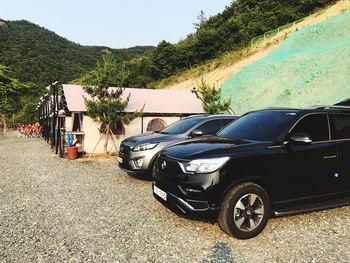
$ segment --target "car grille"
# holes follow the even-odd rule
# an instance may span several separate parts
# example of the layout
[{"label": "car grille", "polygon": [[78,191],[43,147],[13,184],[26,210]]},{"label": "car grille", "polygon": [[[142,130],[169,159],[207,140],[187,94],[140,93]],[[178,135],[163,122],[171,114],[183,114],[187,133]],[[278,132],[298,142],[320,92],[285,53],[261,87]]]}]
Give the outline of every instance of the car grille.
[{"label": "car grille", "polygon": [[178,162],[172,159],[164,157],[165,156],[160,156],[158,159],[156,164],[158,169],[163,173],[167,175],[178,175],[183,173],[181,168]]},{"label": "car grille", "polygon": [[124,144],[121,144],[120,147],[119,152],[119,156],[123,156],[129,154],[129,153],[131,149],[130,147]]}]

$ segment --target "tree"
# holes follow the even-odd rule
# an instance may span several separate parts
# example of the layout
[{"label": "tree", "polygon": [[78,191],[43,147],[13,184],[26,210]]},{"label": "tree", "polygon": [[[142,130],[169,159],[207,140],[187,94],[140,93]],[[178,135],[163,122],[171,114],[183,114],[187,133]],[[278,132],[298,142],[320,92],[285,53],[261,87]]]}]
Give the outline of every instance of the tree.
[{"label": "tree", "polygon": [[[111,139],[116,149],[117,149],[114,139],[114,135],[112,129],[112,125],[116,124],[127,124],[135,118],[139,116],[141,111],[130,113],[124,112],[129,102],[130,95],[124,100],[122,96],[125,88],[117,87],[123,82],[127,74],[123,69],[118,66],[111,53],[104,53],[102,62],[98,63],[95,71],[94,72],[94,79],[91,79],[91,84],[84,87],[84,89],[91,97],[91,99],[85,99],[87,113],[93,120],[103,123],[100,130],[101,136],[95,147],[96,147],[104,134],[106,137],[104,148],[105,153],[107,153],[108,140]],[[113,89],[109,88],[111,85],[119,88]]]},{"label": "tree", "polygon": [[[31,96],[34,89],[31,84],[25,84],[15,79],[9,78],[7,75],[6,68],[0,65],[0,124],[2,124],[4,133],[6,133],[8,128],[8,121],[9,117],[13,116],[21,111],[23,107],[22,103],[21,103],[26,96],[30,97],[32,101],[35,101],[33,97]],[[35,105],[31,110],[34,111],[35,109]]]},{"label": "tree", "polygon": [[[203,103],[203,107],[205,111],[206,112],[210,114],[217,114],[221,113],[225,111],[232,111],[230,108],[231,100],[226,100],[222,102],[221,101],[221,91],[220,89],[216,89],[214,85],[212,87],[202,78],[199,84],[198,85],[198,89],[197,91],[194,87],[193,91],[196,92],[197,97],[199,96]],[[199,93],[200,95],[197,94]]]},{"label": "tree", "polygon": [[205,14],[203,10],[202,9],[197,17],[197,21],[199,22],[193,23],[193,24],[197,30],[201,28],[207,21],[207,17],[206,19]]}]

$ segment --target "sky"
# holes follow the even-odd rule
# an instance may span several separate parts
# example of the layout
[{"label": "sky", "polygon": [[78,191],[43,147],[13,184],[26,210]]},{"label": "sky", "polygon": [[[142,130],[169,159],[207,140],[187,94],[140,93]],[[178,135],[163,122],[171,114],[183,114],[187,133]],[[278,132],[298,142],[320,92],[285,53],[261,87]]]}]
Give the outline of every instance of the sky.
[{"label": "sky", "polygon": [[59,35],[77,43],[84,45],[100,45],[115,48],[125,48],[140,45],[151,45],[156,46],[160,41],[164,40],[175,43],[184,38],[190,33],[195,31],[193,23],[197,22],[197,17],[202,9],[207,18],[223,11],[233,0],[98,0],[0,0],[0,18],[6,20],[19,20],[24,19],[39,25],[53,31]]}]

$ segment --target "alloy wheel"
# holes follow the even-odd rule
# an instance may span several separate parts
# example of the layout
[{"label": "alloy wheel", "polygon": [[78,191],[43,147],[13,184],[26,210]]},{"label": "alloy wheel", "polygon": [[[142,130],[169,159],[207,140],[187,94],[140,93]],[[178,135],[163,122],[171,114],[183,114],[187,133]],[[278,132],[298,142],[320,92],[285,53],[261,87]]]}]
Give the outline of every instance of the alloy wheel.
[{"label": "alloy wheel", "polygon": [[240,198],[235,205],[233,213],[234,221],[235,225],[242,231],[247,232],[251,231],[257,228],[261,222],[264,216],[264,205],[262,199],[257,195],[252,193],[248,193]]}]

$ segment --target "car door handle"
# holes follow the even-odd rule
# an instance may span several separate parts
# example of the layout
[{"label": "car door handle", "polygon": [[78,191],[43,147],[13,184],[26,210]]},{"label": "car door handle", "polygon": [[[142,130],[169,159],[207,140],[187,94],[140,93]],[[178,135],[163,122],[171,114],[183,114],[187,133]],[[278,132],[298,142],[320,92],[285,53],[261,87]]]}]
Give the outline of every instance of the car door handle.
[{"label": "car door handle", "polygon": [[327,156],[323,156],[323,159],[333,159],[337,158],[337,155],[331,155]]}]

